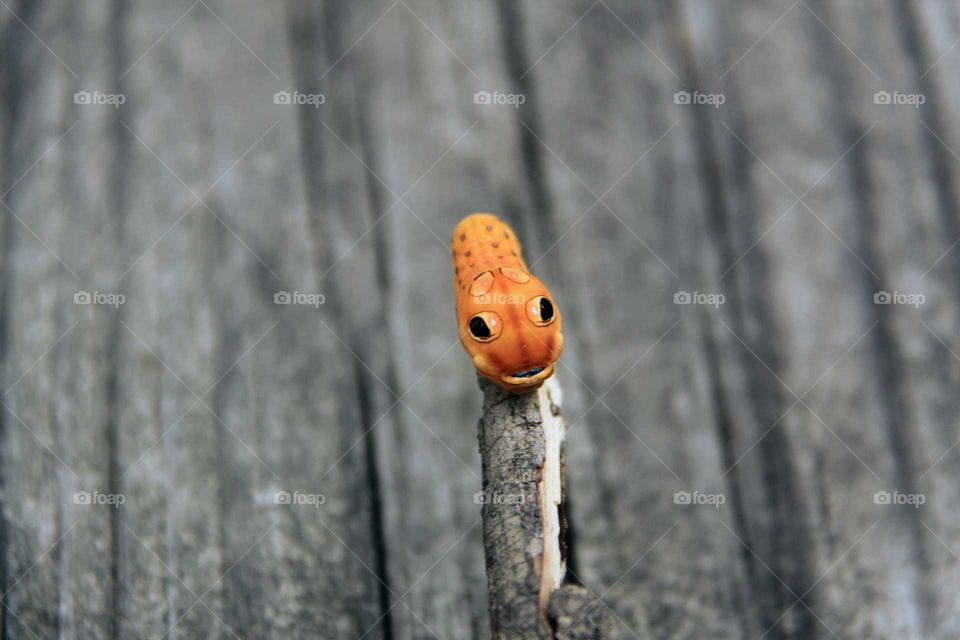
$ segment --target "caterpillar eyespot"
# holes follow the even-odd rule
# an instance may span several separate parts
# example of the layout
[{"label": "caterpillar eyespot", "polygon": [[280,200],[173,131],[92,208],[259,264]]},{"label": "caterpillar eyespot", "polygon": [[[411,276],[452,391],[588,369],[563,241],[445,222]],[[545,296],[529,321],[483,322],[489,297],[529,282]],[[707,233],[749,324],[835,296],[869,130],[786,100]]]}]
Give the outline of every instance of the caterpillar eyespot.
[{"label": "caterpillar eyespot", "polygon": [[542,282],[530,273],[522,257],[521,247],[515,233],[505,223],[490,213],[476,213],[464,217],[453,231],[451,251],[454,273],[457,319],[462,343],[479,373],[509,391],[519,393],[535,390],[554,372],[554,365],[562,350],[563,344],[560,313],[555,301]]},{"label": "caterpillar eyespot", "polygon": [[523,271],[513,267],[501,267],[500,272],[508,279],[515,283],[522,284],[529,282],[530,278],[529,274]]},{"label": "caterpillar eyespot", "polygon": [[491,271],[487,271],[475,277],[470,288],[470,294],[475,297],[482,296],[488,293],[493,286],[495,277]]},{"label": "caterpillar eyespot", "polygon": [[527,317],[535,324],[539,326],[546,326],[552,323],[556,318],[553,306],[549,298],[543,296],[539,296],[528,302],[526,306]]},{"label": "caterpillar eyespot", "polygon": [[468,323],[468,327],[471,337],[478,342],[488,343],[496,339],[500,334],[502,330],[502,323],[498,315],[494,312],[482,312],[470,318]]}]

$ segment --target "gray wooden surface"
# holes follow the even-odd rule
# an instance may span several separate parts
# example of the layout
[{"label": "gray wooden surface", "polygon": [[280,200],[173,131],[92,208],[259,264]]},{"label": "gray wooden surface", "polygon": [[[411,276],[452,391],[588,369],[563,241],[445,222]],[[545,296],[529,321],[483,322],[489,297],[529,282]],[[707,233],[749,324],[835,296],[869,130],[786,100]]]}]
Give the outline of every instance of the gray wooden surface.
[{"label": "gray wooden surface", "polygon": [[[245,0],[3,0],[0,4],[0,581],[2,638],[485,638],[489,633],[480,522],[477,423],[482,397],[457,341],[447,241],[461,215],[482,209],[502,214],[523,237],[527,257],[563,309],[567,344],[558,375],[565,391],[572,575],[610,607],[625,638],[951,638],[960,636],[960,481],[960,355],[959,82],[960,9],[946,0],[631,2],[625,0],[268,2]],[[322,306],[274,304],[279,291],[324,295]],[[124,295],[121,306],[75,304],[77,292]],[[474,103],[479,91],[523,95],[522,106]],[[925,296],[921,306],[873,303],[879,291]],[[722,95],[723,105],[676,104],[677,91]],[[723,305],[674,304],[678,292],[724,295]],[[324,104],[276,104],[274,92],[318,93]],[[875,103],[876,91],[890,91],[893,102],[925,99],[921,106]],[[84,90],[95,103],[122,94],[123,105],[75,103]]]}]

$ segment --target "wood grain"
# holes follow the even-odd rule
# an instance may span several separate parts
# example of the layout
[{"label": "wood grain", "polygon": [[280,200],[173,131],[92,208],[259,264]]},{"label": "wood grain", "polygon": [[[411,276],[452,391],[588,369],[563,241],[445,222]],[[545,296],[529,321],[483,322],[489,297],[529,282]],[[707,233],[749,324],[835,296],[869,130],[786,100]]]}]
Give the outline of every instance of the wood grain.
[{"label": "wood grain", "polygon": [[[479,492],[482,473],[475,428],[483,409],[471,366],[459,348],[450,284],[448,239],[457,220],[470,211],[492,211],[510,223],[564,315],[565,349],[556,373],[564,389],[570,578],[583,584],[558,611],[603,597],[620,638],[952,638],[959,633],[958,457],[960,162],[957,6],[943,0],[752,2],[578,0],[193,2],[5,0],[0,16],[0,637],[486,638],[491,634]],[[123,304],[74,304],[79,292],[124,296]],[[124,97],[123,105],[77,104],[75,92]],[[879,292],[924,296],[923,304],[875,304]],[[923,97],[922,105],[876,103],[875,93]],[[724,97],[721,105],[677,103],[675,93]],[[483,91],[523,98],[522,104],[477,104]],[[715,305],[674,303],[683,292],[714,296]],[[925,504],[879,504],[885,494]]]}]

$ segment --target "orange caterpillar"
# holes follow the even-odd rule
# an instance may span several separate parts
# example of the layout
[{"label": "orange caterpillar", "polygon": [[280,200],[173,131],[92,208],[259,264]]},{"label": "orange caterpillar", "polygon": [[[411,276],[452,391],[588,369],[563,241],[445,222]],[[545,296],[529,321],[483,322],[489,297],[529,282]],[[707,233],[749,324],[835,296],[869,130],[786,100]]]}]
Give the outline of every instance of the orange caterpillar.
[{"label": "orange caterpillar", "polygon": [[454,231],[451,245],[456,299],[456,310],[461,342],[479,373],[509,391],[519,393],[537,389],[554,371],[554,363],[560,355],[563,345],[560,313],[545,286],[529,273],[521,254],[521,246],[512,228],[490,213],[474,213],[461,220]]}]

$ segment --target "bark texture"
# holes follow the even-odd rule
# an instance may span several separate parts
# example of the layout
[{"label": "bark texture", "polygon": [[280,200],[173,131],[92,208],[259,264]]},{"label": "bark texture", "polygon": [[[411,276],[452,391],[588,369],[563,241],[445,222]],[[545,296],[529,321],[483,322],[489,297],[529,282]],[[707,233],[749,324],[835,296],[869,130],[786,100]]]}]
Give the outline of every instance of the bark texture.
[{"label": "bark texture", "polygon": [[563,499],[553,500],[554,486],[559,487],[562,496],[562,443],[565,427],[560,409],[560,389],[554,377],[548,380],[537,393],[511,394],[481,376],[480,385],[484,393],[483,414],[479,422],[479,444],[483,475],[483,490],[477,496],[482,505],[483,531],[492,637],[499,639],[535,639],[564,637],[605,639],[617,637],[617,626],[601,601],[580,586],[563,585],[565,565],[566,529],[551,527],[550,520],[567,524]]}]

